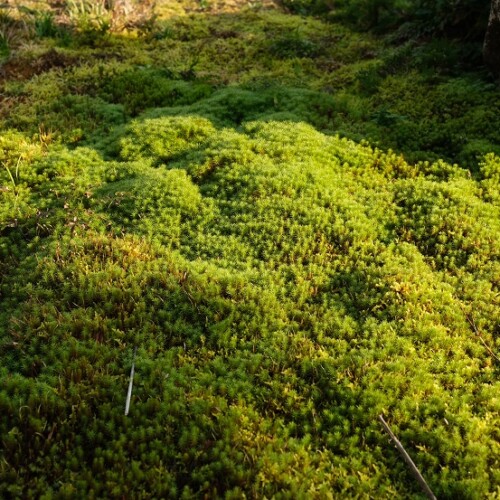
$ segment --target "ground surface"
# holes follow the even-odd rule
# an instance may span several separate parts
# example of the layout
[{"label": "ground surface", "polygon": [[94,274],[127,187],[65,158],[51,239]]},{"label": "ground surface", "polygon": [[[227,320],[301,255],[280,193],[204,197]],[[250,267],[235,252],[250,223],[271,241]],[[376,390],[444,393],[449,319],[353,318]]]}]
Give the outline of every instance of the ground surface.
[{"label": "ground surface", "polygon": [[[383,413],[439,498],[484,498],[499,495],[500,209],[500,94],[477,60],[478,46],[447,41],[378,38],[326,20],[295,16],[268,2],[158,2],[156,15],[144,7],[128,14],[71,11],[62,3],[10,3],[1,10],[0,125],[0,496],[7,498],[141,497],[416,498],[420,490],[377,422]],[[124,415],[128,378],[135,348],[135,378],[130,414]]]}]

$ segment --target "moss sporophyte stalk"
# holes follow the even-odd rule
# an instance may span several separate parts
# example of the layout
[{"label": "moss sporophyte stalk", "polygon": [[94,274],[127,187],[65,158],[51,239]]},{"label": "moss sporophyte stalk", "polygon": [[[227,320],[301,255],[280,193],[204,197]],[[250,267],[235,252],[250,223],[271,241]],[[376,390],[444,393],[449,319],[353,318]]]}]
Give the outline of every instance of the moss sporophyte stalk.
[{"label": "moss sporophyte stalk", "polygon": [[[156,12],[126,1],[135,21],[125,26],[118,2],[102,2],[102,29],[93,25],[91,4],[74,2],[55,7],[1,8],[0,26],[9,26],[10,55],[2,67],[0,130],[0,497],[32,498],[115,497],[192,498],[414,498],[422,493],[380,426],[378,415],[383,416],[437,497],[478,499],[494,496],[500,486],[499,391],[500,176],[498,90],[483,71],[435,58],[441,49],[451,56],[473,50],[466,42],[412,38],[395,47],[392,36],[354,31],[347,23],[350,2],[342,2],[342,20],[306,17],[312,7],[301,1],[302,16],[264,5],[159,1]],[[380,6],[380,23],[389,14]]]}]

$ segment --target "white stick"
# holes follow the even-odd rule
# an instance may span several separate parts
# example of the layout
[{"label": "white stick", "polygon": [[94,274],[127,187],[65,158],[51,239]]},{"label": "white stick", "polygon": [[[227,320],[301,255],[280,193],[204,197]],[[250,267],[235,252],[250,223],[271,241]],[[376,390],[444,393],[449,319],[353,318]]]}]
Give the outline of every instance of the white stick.
[{"label": "white stick", "polygon": [[133,380],[135,371],[135,359],[136,355],[137,347],[135,347],[134,352],[132,365],[130,374],[130,378],[127,396],[125,410],[125,416],[127,416],[129,412],[132,393],[133,384]]}]

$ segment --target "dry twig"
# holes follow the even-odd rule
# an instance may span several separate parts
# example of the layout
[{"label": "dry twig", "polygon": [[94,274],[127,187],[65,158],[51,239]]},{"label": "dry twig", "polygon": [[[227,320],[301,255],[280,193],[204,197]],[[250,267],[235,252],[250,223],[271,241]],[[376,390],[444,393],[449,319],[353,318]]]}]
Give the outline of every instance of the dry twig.
[{"label": "dry twig", "polygon": [[438,500],[434,494],[428,485],[420,472],[407,452],[391,430],[388,425],[385,421],[382,415],[379,415],[379,419],[386,432],[388,433],[391,439],[407,464],[412,472],[414,476],[429,499],[434,500]]}]

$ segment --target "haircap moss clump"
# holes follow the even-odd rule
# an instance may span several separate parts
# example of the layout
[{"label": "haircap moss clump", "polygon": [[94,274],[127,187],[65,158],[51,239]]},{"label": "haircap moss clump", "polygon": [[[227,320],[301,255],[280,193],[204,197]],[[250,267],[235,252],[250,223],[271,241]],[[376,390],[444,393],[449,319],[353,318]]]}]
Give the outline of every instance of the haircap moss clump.
[{"label": "haircap moss clump", "polygon": [[[68,39],[50,33],[50,21],[30,43],[11,44],[1,75],[0,176],[0,497],[309,498],[411,498],[420,492],[379,427],[378,416],[383,413],[438,497],[473,499],[495,496],[500,486],[499,441],[500,153],[498,92],[484,73],[472,71],[466,54],[473,41],[405,39],[402,30],[389,39],[352,31],[346,26],[254,6],[236,13],[219,2],[210,11],[154,20],[147,30],[79,34],[60,25]],[[135,379],[129,414],[123,415],[130,369],[135,361]],[[177,12],[200,7],[199,2],[181,3]],[[176,8],[159,4],[160,16]]]},{"label": "haircap moss clump", "polygon": [[195,149],[214,134],[215,129],[209,120],[199,117],[186,116],[173,118],[168,117],[133,121],[127,127],[125,135],[120,141],[120,157],[124,160],[133,160],[141,158],[151,159],[155,163],[167,161],[190,150]]},{"label": "haircap moss clump", "polygon": [[[2,200],[1,250],[9,265],[2,277],[0,426],[4,440],[0,490],[3,495],[19,494],[26,487],[35,494],[101,496],[140,493],[169,496],[208,495],[295,496],[377,494],[398,495],[415,487],[401,480],[405,469],[392,455],[379,451],[387,446],[375,416],[387,411],[403,440],[413,443],[414,458],[439,496],[485,496],[497,489],[497,385],[494,353],[498,351],[498,272],[500,240],[498,184],[493,183],[499,159],[491,154],[482,165],[482,180],[473,180],[445,162],[409,166],[399,155],[324,134],[306,123],[255,120],[237,128],[219,128],[187,107],[187,116],[141,116],[117,131],[118,159],[106,159],[90,147],[69,150],[56,145],[43,154],[26,140],[18,147],[24,161],[16,194]],[[133,345],[138,347],[133,400],[128,417],[122,416]],[[9,166],[17,154],[10,148],[4,155]]]}]

